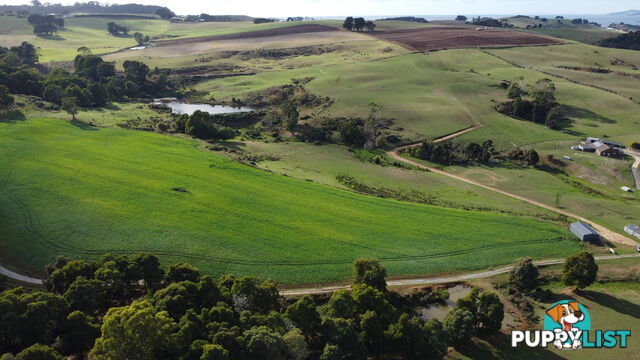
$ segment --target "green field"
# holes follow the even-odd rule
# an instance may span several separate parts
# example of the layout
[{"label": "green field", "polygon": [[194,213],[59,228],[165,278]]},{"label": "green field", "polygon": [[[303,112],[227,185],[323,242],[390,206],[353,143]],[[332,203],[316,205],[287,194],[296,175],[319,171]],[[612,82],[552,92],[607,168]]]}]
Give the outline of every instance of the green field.
[{"label": "green field", "polygon": [[348,277],[352,259],[362,256],[380,258],[394,276],[481,268],[506,263],[525,255],[540,257],[562,256],[577,251],[581,246],[558,227],[533,220],[405,203],[363,196],[257,170],[214,154],[198,150],[196,143],[183,139],[126,130],[93,128],[60,120],[30,119],[0,123],[3,174],[2,187],[3,204],[0,225],[3,229],[2,254],[14,264],[37,272],[57,255],[91,258],[106,252],[127,253],[144,250],[159,254],[164,262],[190,261],[209,274],[252,274],[288,283],[332,281]]}]

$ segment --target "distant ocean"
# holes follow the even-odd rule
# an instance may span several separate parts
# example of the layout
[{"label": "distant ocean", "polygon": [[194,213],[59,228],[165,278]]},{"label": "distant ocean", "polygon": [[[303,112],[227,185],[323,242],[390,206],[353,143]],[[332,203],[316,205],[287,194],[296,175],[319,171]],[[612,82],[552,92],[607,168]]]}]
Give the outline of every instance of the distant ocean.
[{"label": "distant ocean", "polygon": [[[617,14],[604,14],[600,15],[588,14],[574,14],[538,15],[541,17],[554,18],[558,15],[564,16],[567,19],[581,18],[601,24],[604,28],[613,23],[618,23],[623,22],[627,24],[640,25],[640,12],[632,14],[625,13]],[[373,20],[385,18],[390,18],[402,16],[407,16],[422,17],[430,21],[441,20],[453,20],[458,15],[381,15],[379,16],[364,16],[368,20]],[[509,17],[514,15],[476,14],[463,14],[469,18],[483,16],[497,18]],[[342,19],[345,17],[335,16],[330,16],[326,17],[315,17],[318,19]],[[522,14],[525,15],[534,16],[539,14]]]}]

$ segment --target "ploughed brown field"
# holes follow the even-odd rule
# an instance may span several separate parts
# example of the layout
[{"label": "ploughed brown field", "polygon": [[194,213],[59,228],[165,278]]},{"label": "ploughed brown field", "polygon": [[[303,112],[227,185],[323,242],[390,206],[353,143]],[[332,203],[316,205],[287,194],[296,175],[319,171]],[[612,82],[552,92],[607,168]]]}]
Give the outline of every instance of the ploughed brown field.
[{"label": "ploughed brown field", "polygon": [[265,30],[253,31],[221,35],[201,37],[162,41],[156,42],[156,45],[161,46],[172,46],[193,43],[221,40],[248,39],[253,38],[306,33],[311,33],[333,31],[338,31],[338,28],[315,24],[308,24],[302,25],[289,26]]},{"label": "ploughed brown field", "polygon": [[412,50],[425,51],[455,48],[491,46],[543,45],[560,43],[560,41],[536,35],[507,30],[497,29],[484,29],[469,27],[433,27],[429,28],[406,29],[381,32],[375,35],[384,40],[394,42],[407,48]]}]

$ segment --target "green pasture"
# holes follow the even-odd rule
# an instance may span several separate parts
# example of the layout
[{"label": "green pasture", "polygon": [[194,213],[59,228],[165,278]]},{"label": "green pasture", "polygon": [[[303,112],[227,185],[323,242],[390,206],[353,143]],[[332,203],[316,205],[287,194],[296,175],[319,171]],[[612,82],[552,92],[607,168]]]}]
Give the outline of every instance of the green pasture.
[{"label": "green pasture", "polygon": [[[59,30],[58,36],[37,36],[32,34],[32,26],[24,19],[6,16],[0,18],[0,23],[4,23],[0,27],[0,45],[7,46],[19,44],[23,41],[29,42],[40,48],[40,61],[44,63],[55,61],[70,61],[76,56],[78,48],[85,46],[89,48],[96,54],[102,54],[116,51],[125,48],[137,45],[132,35],[136,31],[151,36],[162,34],[168,29],[169,22],[161,20],[125,19],[91,18],[65,18],[65,28]],[[127,36],[113,36],[107,33],[107,23],[112,21],[128,26],[131,33]],[[5,19],[9,19],[8,24],[4,24]]]},{"label": "green pasture", "polygon": [[[409,51],[397,45],[386,43],[363,35],[340,32],[320,35],[313,33],[290,35],[271,40],[229,40],[206,44],[200,43],[171,46],[158,46],[140,50],[120,52],[104,56],[106,61],[115,61],[119,66],[126,60],[136,60],[144,62],[151,67],[170,68],[184,68],[205,66],[210,67],[212,71],[230,71],[225,69],[235,67],[236,71],[253,72],[282,71],[305,68],[309,72],[316,67],[326,65],[373,61],[408,53]],[[261,49],[290,49],[303,47],[322,48],[329,52],[316,55],[295,55],[272,58],[257,55],[255,51]],[[234,55],[228,52],[241,52]]]},{"label": "green pasture", "polygon": [[0,226],[3,230],[1,246],[3,257],[11,259],[13,265],[41,273],[44,265],[59,255],[92,258],[106,252],[129,253],[145,250],[158,254],[164,262],[189,261],[209,274],[235,273],[272,277],[283,283],[334,281],[349,277],[351,260],[363,256],[380,258],[394,276],[475,269],[507,263],[525,255],[536,257],[557,257],[580,250],[580,245],[562,229],[547,223],[510,216],[449,209],[373,198],[261,171],[214,154],[198,150],[195,141],[127,130],[93,128],[83,124],[51,119],[29,119],[0,122],[2,161]]},{"label": "green pasture", "polygon": [[618,36],[621,33],[609,30],[603,28],[593,27],[576,26],[574,27],[542,28],[540,29],[527,29],[525,31],[542,35],[555,37],[563,39],[571,40],[589,44],[594,44],[602,40]]},{"label": "green pasture", "polygon": [[517,195],[524,196],[543,203],[581,215],[592,221],[619,233],[623,233],[623,227],[630,224],[640,223],[640,196],[637,192],[631,193],[623,192],[619,187],[632,185],[630,166],[632,160],[622,160],[593,158],[595,154],[576,153],[563,146],[558,148],[552,143],[534,147],[543,157],[552,153],[556,159],[564,155],[570,155],[574,161],[565,161],[569,177],[558,176],[533,168],[513,168],[497,166],[447,167],[447,171]]},{"label": "green pasture", "polygon": [[[515,214],[533,217],[554,216],[554,213],[490,191],[434,173],[420,170],[413,170],[391,166],[381,166],[365,160],[343,146],[330,144],[318,146],[299,142],[270,143],[250,141],[243,141],[234,145],[249,152],[267,155],[278,160],[267,160],[257,163],[260,168],[277,173],[304,180],[310,180],[336,187],[345,188],[335,177],[339,175],[348,175],[369,186],[381,186],[389,189],[414,190],[428,194],[434,198],[435,203],[446,207],[479,209],[488,212]],[[384,154],[378,155],[384,158]]]},{"label": "green pasture", "polygon": [[[395,124],[390,128],[397,130],[405,140],[416,140],[439,136],[473,125],[482,125],[482,129],[463,135],[465,139],[482,140],[491,139],[503,146],[529,144],[542,141],[579,139],[573,136],[548,129],[541,125],[504,116],[491,109],[495,102],[504,100],[505,90],[497,86],[504,80],[533,84],[538,79],[551,77],[534,70],[517,68],[490,54],[516,53],[520,51],[544,53],[566,45],[502,50],[483,51],[471,49],[441,51],[427,54],[410,54],[376,61],[318,66],[314,68],[314,80],[306,86],[309,91],[336,99],[334,105],[322,114],[328,116],[366,116],[367,106],[372,101],[384,106],[383,116],[393,120]],[[640,105],[623,97],[590,87],[552,77],[557,89],[557,97],[570,121],[566,128],[580,135],[597,136],[620,136],[638,132],[637,115]],[[196,84],[195,89],[208,93],[218,100],[226,100],[276,85],[286,84],[292,79],[308,76],[308,69],[302,69],[268,71],[255,75],[211,80]]]}]

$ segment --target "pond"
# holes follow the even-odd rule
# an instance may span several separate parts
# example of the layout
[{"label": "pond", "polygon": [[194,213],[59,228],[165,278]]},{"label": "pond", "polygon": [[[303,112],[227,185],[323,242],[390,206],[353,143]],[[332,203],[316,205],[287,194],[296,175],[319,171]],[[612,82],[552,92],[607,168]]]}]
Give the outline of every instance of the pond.
[{"label": "pond", "polygon": [[173,113],[180,114],[186,114],[190,115],[198,110],[212,114],[236,113],[239,112],[249,112],[255,110],[247,107],[237,107],[221,105],[200,104],[196,103],[186,103],[178,101],[170,101],[166,102],[156,101],[155,104],[163,104],[169,106],[172,110]]},{"label": "pond", "polygon": [[470,293],[473,288],[469,286],[463,285],[457,285],[446,289],[449,293],[449,299],[445,300],[445,302],[440,304],[436,304],[426,307],[421,310],[421,318],[423,321],[427,321],[430,319],[435,318],[441,321],[445,318],[446,314],[454,308],[458,300],[463,297]]}]

